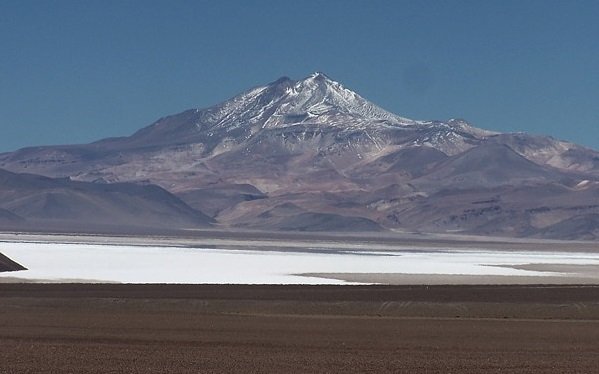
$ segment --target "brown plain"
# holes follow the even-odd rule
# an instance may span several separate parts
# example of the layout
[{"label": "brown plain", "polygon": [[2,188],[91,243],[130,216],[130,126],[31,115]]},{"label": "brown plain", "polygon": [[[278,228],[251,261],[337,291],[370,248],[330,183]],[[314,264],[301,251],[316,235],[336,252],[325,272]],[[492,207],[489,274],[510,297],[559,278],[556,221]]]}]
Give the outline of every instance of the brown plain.
[{"label": "brown plain", "polygon": [[227,285],[93,285],[63,284],[0,284],[0,373],[352,373],[591,373],[599,370],[599,286],[249,286]]}]

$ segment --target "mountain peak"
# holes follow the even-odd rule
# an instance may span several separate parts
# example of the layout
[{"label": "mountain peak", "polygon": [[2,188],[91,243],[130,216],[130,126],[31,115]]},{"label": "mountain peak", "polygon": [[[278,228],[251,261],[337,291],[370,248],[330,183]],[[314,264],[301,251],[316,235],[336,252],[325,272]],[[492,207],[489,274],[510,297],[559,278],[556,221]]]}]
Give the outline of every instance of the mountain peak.
[{"label": "mountain peak", "polygon": [[[283,94],[276,98],[273,103],[276,108],[274,115],[278,118],[286,117],[303,118],[302,122],[315,123],[325,123],[331,125],[338,123],[340,127],[354,123],[360,122],[362,126],[373,121],[386,121],[394,125],[404,125],[413,124],[414,121],[403,118],[389,112],[377,106],[341,84],[322,72],[317,71],[303,79],[296,81],[285,81],[285,89]],[[270,127],[276,123],[280,126],[280,121],[270,121],[266,127]],[[278,87],[284,86],[279,82]]]},{"label": "mountain peak", "polygon": [[304,85],[309,84],[316,85],[323,84],[335,84],[339,85],[340,84],[329,77],[329,76],[322,72],[317,71],[299,80],[294,80],[287,76],[283,76],[272,82],[267,86],[276,86],[292,84],[296,84],[300,83]]},{"label": "mountain peak", "polygon": [[420,122],[398,116],[379,107],[321,72],[316,72],[300,80],[294,80],[284,76],[269,84],[252,88],[218,105],[201,110],[187,111],[178,116],[173,115],[137,132],[134,137],[140,139],[149,137],[171,142],[192,140],[206,131],[212,133],[235,134],[234,138],[252,136],[262,129],[287,128],[297,126],[317,126],[351,131],[360,130],[369,130],[376,131],[389,127],[393,128],[411,126]]},{"label": "mountain peak", "polygon": [[[331,87],[342,88],[343,86],[338,82],[332,79],[324,73],[318,71],[313,73],[305,78],[297,82],[299,85],[312,88],[317,87]],[[353,91],[351,92],[355,95]]]},{"label": "mountain peak", "polygon": [[324,81],[334,81],[324,73],[319,71],[316,71],[306,78],[304,79],[310,79]]}]

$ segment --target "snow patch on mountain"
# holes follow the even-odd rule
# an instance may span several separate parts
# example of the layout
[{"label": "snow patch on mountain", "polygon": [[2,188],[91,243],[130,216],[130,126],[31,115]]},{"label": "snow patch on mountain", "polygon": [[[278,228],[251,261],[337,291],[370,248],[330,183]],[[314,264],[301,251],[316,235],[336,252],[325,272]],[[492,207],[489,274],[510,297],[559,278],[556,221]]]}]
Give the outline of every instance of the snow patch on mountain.
[{"label": "snow patch on mountain", "polygon": [[197,128],[224,129],[229,132],[241,127],[278,128],[289,127],[300,124],[317,124],[342,127],[350,129],[364,129],[383,126],[410,126],[420,122],[398,116],[379,107],[321,73],[317,72],[302,80],[296,81],[283,77],[268,85],[254,88],[234,97],[218,106],[198,112],[197,123],[205,125]]}]

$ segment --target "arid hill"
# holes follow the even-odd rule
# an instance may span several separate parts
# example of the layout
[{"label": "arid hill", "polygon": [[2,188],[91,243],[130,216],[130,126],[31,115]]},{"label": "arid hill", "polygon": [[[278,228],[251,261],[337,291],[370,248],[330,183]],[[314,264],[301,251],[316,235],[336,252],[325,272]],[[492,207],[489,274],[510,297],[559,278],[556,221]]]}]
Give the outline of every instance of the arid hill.
[{"label": "arid hill", "polygon": [[67,178],[52,178],[28,174],[16,174],[0,169],[0,221],[5,228],[20,228],[41,229],[49,227],[65,230],[70,227],[93,230],[102,227],[165,227],[190,228],[207,227],[214,221],[199,211],[192,208],[166,190],[154,185],[143,185],[131,183],[115,183],[111,184],[74,181]]}]

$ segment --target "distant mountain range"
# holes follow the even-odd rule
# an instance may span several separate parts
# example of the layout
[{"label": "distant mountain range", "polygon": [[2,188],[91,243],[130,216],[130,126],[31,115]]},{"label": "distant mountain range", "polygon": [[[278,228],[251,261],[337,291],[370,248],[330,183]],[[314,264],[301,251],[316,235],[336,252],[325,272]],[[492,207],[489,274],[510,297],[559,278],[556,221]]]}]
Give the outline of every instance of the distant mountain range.
[{"label": "distant mountain range", "polygon": [[[504,134],[478,129],[463,120],[418,121],[400,117],[373,104],[320,72],[298,81],[284,77],[265,86],[253,88],[218,105],[202,110],[195,109],[163,118],[128,137],[106,139],[90,144],[25,148],[11,153],[0,154],[0,189],[0,221],[16,226],[29,222],[45,224],[76,222],[81,225],[113,224],[152,227],[194,228],[212,225],[273,230],[373,231],[382,230],[464,233],[468,234],[591,240],[599,238],[599,152],[553,138],[516,133]],[[12,173],[39,174],[54,179]]]},{"label": "distant mountain range", "polygon": [[103,184],[73,181],[67,178],[49,178],[37,175],[13,173],[0,169],[0,225],[7,227],[56,228],[61,230],[71,227],[84,229],[91,226],[108,228],[113,227],[158,227],[175,228],[204,226],[214,222],[211,218],[192,208],[176,197],[160,187],[153,185],[140,185],[132,183],[123,183]]}]

